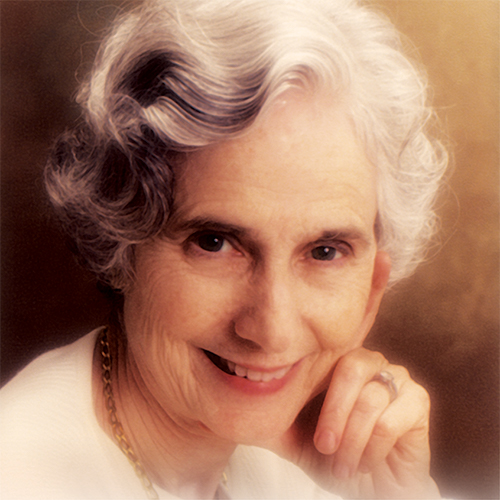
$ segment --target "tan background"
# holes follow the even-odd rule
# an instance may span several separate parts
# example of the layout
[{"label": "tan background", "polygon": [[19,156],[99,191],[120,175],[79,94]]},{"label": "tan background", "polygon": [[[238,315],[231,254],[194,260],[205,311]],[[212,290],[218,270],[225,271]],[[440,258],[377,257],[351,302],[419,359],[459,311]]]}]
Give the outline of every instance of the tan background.
[{"label": "tan background", "polygon": [[[459,498],[498,498],[498,282],[498,135],[498,29],[499,3],[495,0],[373,0],[410,39],[409,51],[418,52],[429,73],[437,108],[447,131],[446,140],[452,146],[454,167],[440,204],[443,231],[441,249],[434,249],[420,270],[388,296],[369,343],[382,349],[391,361],[404,363],[429,390],[433,399],[432,423],[433,471],[445,496]],[[51,224],[41,188],[41,170],[53,138],[78,117],[78,110],[71,102],[79,77],[87,71],[101,31],[119,3],[102,0],[1,1],[2,81],[2,381],[6,380],[38,352],[68,341],[106,321],[107,307],[89,277],[75,265],[61,237]]]},{"label": "tan background", "polygon": [[498,365],[499,287],[498,252],[499,234],[498,215],[499,78],[498,71],[499,47],[499,3],[494,0],[406,0],[402,1],[380,0],[376,1],[410,39],[428,70],[434,96],[434,103],[447,132],[447,140],[452,150],[452,174],[439,206],[442,223],[442,247],[430,254],[429,263],[421,267],[416,275],[387,298],[376,330],[375,341],[385,352],[413,367],[413,374],[423,382],[433,397],[433,429],[434,469],[441,479],[440,484],[451,495],[478,498],[482,495],[500,498],[491,485],[498,482]]}]

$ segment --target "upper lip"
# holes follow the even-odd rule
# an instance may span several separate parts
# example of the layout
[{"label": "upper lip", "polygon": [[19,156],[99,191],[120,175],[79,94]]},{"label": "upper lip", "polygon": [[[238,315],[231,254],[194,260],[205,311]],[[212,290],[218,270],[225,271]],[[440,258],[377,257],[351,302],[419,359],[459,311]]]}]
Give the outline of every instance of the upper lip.
[{"label": "upper lip", "polygon": [[291,367],[297,363],[297,361],[285,364],[270,367],[268,366],[259,366],[250,364],[243,362],[237,361],[229,357],[226,357],[216,352],[209,350],[203,349],[212,353],[226,361],[228,361],[249,370],[260,372],[269,373],[279,371],[279,370]]}]

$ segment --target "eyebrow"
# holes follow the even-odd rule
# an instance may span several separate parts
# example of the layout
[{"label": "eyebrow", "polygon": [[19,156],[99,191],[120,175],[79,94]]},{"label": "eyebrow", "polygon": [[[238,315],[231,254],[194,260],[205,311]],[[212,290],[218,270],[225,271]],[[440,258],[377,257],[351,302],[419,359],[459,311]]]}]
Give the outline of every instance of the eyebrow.
[{"label": "eyebrow", "polygon": [[[195,217],[191,219],[183,219],[182,216],[178,216],[177,220],[173,220],[167,231],[167,235],[171,235],[174,239],[177,233],[181,233],[195,231],[210,231],[233,235],[239,239],[250,240],[252,231],[242,226],[228,223],[208,217],[204,216]],[[320,244],[323,242],[338,240],[354,241],[359,242],[363,245],[369,244],[372,238],[365,232],[356,227],[351,226],[348,226],[337,229],[324,230],[310,242],[313,244]]]},{"label": "eyebrow", "polygon": [[174,238],[176,233],[180,233],[194,231],[211,231],[225,233],[230,233],[238,237],[244,237],[248,235],[249,231],[244,227],[219,221],[208,217],[201,216],[199,217],[195,217],[191,219],[183,219],[181,216],[175,219],[168,225],[167,234],[173,234]]},{"label": "eyebrow", "polygon": [[312,243],[320,243],[323,241],[336,240],[341,239],[343,240],[360,241],[364,243],[368,243],[372,239],[365,232],[353,227],[347,227],[337,230],[326,230],[322,232],[319,238],[315,239]]}]

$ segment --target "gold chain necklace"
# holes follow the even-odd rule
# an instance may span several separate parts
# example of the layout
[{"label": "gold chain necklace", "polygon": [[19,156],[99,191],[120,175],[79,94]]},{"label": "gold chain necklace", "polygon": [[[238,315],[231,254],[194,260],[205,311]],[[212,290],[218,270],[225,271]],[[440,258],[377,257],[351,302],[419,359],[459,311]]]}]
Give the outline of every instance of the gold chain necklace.
[{"label": "gold chain necklace", "polygon": [[140,480],[147,494],[149,499],[159,499],[158,495],[142,464],[132,448],[124,432],[123,426],[118,418],[116,408],[111,381],[111,357],[109,345],[107,337],[108,328],[104,328],[100,339],[102,362],[102,369],[103,391],[109,416],[109,420],[112,427],[113,434],[121,450],[125,455],[133,467],[136,474]]}]

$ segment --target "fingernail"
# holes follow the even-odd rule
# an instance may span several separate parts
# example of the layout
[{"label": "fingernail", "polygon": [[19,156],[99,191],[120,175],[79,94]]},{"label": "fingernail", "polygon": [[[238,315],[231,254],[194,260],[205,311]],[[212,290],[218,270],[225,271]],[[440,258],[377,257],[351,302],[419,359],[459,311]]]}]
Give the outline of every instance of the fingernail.
[{"label": "fingernail", "polygon": [[325,429],[318,434],[315,438],[315,444],[317,449],[320,453],[329,455],[335,452],[336,446],[336,441],[335,434],[331,430]]},{"label": "fingernail", "polygon": [[349,467],[344,464],[340,463],[338,463],[334,466],[333,470],[333,474],[339,479],[344,480],[350,478],[351,474]]}]

